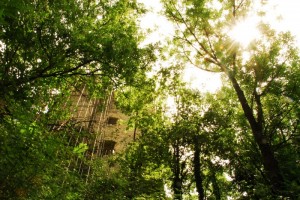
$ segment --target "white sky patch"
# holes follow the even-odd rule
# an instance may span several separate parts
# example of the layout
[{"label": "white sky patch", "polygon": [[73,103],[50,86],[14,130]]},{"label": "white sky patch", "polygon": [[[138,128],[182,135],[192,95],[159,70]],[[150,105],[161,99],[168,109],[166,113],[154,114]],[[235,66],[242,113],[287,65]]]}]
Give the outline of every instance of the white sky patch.
[{"label": "white sky patch", "polygon": [[140,45],[146,45],[152,43],[163,42],[166,38],[171,36],[174,35],[174,29],[173,25],[166,17],[159,13],[163,10],[163,6],[160,2],[160,0],[138,0],[138,2],[144,4],[144,5],[148,11],[147,13],[143,15],[140,19],[140,25],[142,29],[146,30],[150,30],[150,34],[148,34],[146,40]]},{"label": "white sky patch", "polygon": [[150,33],[141,45],[146,45],[152,43],[163,42],[163,40],[172,35],[174,31],[173,25],[164,17],[160,15],[156,15],[152,13],[146,13],[141,19],[141,21],[140,26],[144,28],[146,30],[150,30]]},{"label": "white sky patch", "polygon": [[242,59],[243,57],[242,64],[243,65],[245,65],[247,61],[249,61],[251,57],[251,56],[250,52],[246,51],[245,50],[242,54]]},{"label": "white sky patch", "polygon": [[103,19],[103,16],[101,15],[97,15],[97,20],[99,21]]},{"label": "white sky patch", "polygon": [[216,0],[211,1],[213,2],[207,2],[206,5],[207,8],[219,10],[222,8],[222,3],[221,5],[220,1]]},{"label": "white sky patch", "polygon": [[61,91],[57,89],[52,89],[51,91],[51,95],[57,95],[61,93]]},{"label": "white sky patch", "polygon": [[164,184],[164,188],[166,196],[170,198],[172,197],[172,191],[170,187],[169,188],[167,184]]},{"label": "white sky patch", "polygon": [[143,3],[146,7],[146,8],[150,9],[154,12],[159,12],[163,9],[163,5],[161,4],[160,0],[138,0],[139,3]]},{"label": "white sky patch", "polygon": [[188,83],[191,88],[194,89],[198,89],[203,92],[215,92],[220,88],[222,84],[221,77],[221,73],[217,73],[209,72],[202,70],[193,66],[188,66],[190,67],[186,67],[185,72],[184,70],[183,80]]},{"label": "white sky patch", "polygon": [[5,51],[6,47],[5,43],[3,43],[0,39],[0,52],[4,53],[3,52]]},{"label": "white sky patch", "polygon": [[176,104],[175,100],[175,97],[171,96],[168,96],[166,100],[166,108],[165,115],[171,119],[171,121],[173,117],[177,112]]},{"label": "white sky patch", "polygon": [[267,4],[263,6],[257,5],[256,9],[258,9],[264,12],[266,14],[263,18],[263,20],[270,24],[272,28],[273,28],[278,31],[290,31],[295,37],[298,47],[300,47],[300,14],[299,10],[300,6],[300,1],[298,0],[265,0],[266,3]]},{"label": "white sky patch", "polygon": [[229,181],[233,181],[233,179],[228,173],[224,172],[223,174],[226,180]]},{"label": "white sky patch", "polygon": [[42,111],[42,113],[46,114],[49,110],[49,108],[47,104]]}]

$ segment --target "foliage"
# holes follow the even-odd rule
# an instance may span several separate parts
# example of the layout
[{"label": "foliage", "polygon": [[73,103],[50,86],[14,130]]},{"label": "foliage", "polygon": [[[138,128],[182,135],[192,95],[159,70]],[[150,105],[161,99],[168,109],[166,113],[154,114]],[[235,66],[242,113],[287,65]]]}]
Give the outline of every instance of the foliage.
[{"label": "foliage", "polygon": [[74,138],[88,137],[83,132],[78,133],[71,119],[70,108],[73,102],[70,98],[71,92],[86,85],[87,94],[94,97],[103,97],[109,89],[125,84],[133,84],[136,72],[142,74],[147,68],[146,63],[153,61],[152,47],[138,48],[140,40],[135,18],[144,11],[133,1],[128,0],[110,1],[26,1],[5,0],[0,2],[0,132],[1,144],[0,151],[1,155],[0,162],[1,173],[0,180],[0,199],[84,199],[86,186],[85,179],[75,166],[74,160],[79,160],[87,166],[88,162],[84,157],[87,149],[86,144],[71,143]]},{"label": "foliage", "polygon": [[[225,199],[229,197],[236,199],[298,199],[300,190],[299,141],[299,108],[300,88],[299,53],[290,33],[277,32],[262,20],[258,26],[261,36],[245,46],[231,38],[229,31],[235,24],[249,15],[253,2],[248,0],[219,1],[173,0],[163,1],[165,15],[177,25],[175,37],[167,43],[167,47],[158,49],[156,44],[141,48],[139,44],[146,35],[141,35],[136,23],[136,18],[145,11],[135,0],[100,1],[68,0],[54,1],[2,0],[0,6],[0,199],[169,199]],[[84,89],[87,97],[103,101],[113,90],[117,107],[130,117],[128,128],[134,130],[134,140],[120,155],[92,158],[90,141],[97,138],[88,131],[79,129],[72,117],[72,93]],[[190,65],[223,75],[223,87],[213,94],[191,89],[181,81],[184,67]],[[158,71],[146,74],[155,64],[161,67]],[[169,67],[153,61],[169,60]],[[104,111],[104,107],[100,105],[98,109]]]}]

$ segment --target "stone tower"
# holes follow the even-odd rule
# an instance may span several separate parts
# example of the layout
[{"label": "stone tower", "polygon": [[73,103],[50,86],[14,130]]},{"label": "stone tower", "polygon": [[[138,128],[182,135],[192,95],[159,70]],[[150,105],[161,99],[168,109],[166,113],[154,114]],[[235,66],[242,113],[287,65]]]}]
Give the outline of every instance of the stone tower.
[{"label": "stone tower", "polygon": [[125,115],[116,108],[113,89],[106,89],[101,96],[100,98],[95,95],[84,85],[78,88],[74,87],[75,88],[71,94],[68,101],[70,106],[70,116],[64,122],[60,122],[58,126],[57,126],[52,129],[60,130],[67,129],[68,145],[74,148],[79,148],[84,147],[85,149],[83,157],[79,157],[70,161],[66,166],[71,170],[77,170],[83,177],[85,175],[87,182],[92,171],[89,161],[93,161],[95,158],[99,158],[122,152],[131,141],[133,141],[134,130],[127,130],[127,124],[129,117]]}]

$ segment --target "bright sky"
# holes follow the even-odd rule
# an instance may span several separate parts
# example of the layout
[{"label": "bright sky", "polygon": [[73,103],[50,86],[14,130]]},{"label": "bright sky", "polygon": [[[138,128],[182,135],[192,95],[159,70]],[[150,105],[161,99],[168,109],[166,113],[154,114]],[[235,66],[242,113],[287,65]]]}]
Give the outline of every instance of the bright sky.
[{"label": "bright sky", "polygon": [[143,3],[149,11],[143,16],[141,20],[141,24],[140,24],[142,28],[147,29],[156,30],[151,33],[151,34],[147,36],[147,38],[144,42],[145,44],[158,42],[162,40],[162,38],[164,38],[170,36],[174,33],[174,30],[171,23],[168,21],[166,17],[162,16],[159,12],[161,12],[163,8],[162,9],[162,5],[159,0],[138,0],[138,2]]},{"label": "bright sky", "polygon": [[[264,20],[272,25],[273,28],[279,31],[290,31],[296,38],[296,40],[300,48],[300,0],[256,0],[259,2],[263,1],[268,3],[262,7],[258,2],[256,8],[266,12]],[[174,32],[172,25],[165,17],[158,13],[162,10],[162,6],[159,0],[138,0],[138,2],[143,3],[151,12],[147,13],[141,20],[141,26],[146,29],[154,30],[143,43],[146,44],[154,42],[163,41],[167,37],[171,37]],[[203,71],[192,66],[188,66],[185,71],[184,80],[190,83],[191,87],[200,89],[204,91],[209,91],[213,92],[221,86],[220,74],[215,74]],[[255,25],[260,19],[253,15],[250,16],[244,21],[237,25],[237,27],[232,30],[230,34],[243,45],[247,45],[253,37],[259,35],[255,29]]]},{"label": "bright sky", "polygon": [[[299,45],[300,47],[300,11],[299,13],[300,5],[300,1],[298,0],[270,0],[268,1],[270,5],[266,6],[266,12],[267,16],[271,22],[271,23],[277,30],[284,31],[291,31],[291,33],[295,35]],[[283,19],[279,21],[275,19],[279,16]]]},{"label": "bright sky", "polygon": [[[141,20],[141,25],[144,29],[148,29],[155,30],[146,39],[143,44],[155,43],[163,40],[168,37],[171,37],[174,33],[174,29],[172,24],[163,16],[159,13],[162,9],[162,5],[159,0],[137,0],[141,3],[145,4],[146,8],[150,10]],[[220,74],[210,73],[199,69],[192,66],[187,66],[183,77],[185,81],[189,83],[192,88],[198,89],[200,88],[205,91],[214,91],[218,89],[221,85]]]},{"label": "bright sky", "polygon": [[295,35],[299,48],[300,46],[300,20],[299,22],[300,14],[299,10],[300,6],[300,0],[261,0],[268,3],[263,6],[262,7],[258,0],[255,6],[255,10],[266,12],[264,17],[260,17],[254,14],[250,14],[245,20],[239,23],[231,30],[229,35],[234,38],[243,45],[249,44],[252,39],[259,36],[259,32],[256,28],[257,24],[262,20],[267,23],[271,25],[272,28],[278,31],[291,31],[292,34]]}]

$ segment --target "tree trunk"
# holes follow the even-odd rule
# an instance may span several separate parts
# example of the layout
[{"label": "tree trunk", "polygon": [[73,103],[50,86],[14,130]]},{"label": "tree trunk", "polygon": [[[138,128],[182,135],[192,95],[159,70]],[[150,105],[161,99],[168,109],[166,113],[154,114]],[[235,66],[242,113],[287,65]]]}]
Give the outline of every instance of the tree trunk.
[{"label": "tree trunk", "polygon": [[180,153],[179,146],[177,143],[173,146],[174,150],[173,157],[174,161],[173,174],[174,172],[173,185],[174,199],[179,200],[183,199],[182,198],[182,180],[181,175],[180,158]]},{"label": "tree trunk", "polygon": [[136,136],[137,128],[136,123],[134,127],[133,141],[136,141]]},{"label": "tree trunk", "polygon": [[[254,137],[255,141],[259,148],[262,158],[262,162],[267,176],[270,182],[270,184],[274,193],[280,193],[284,188],[284,181],[279,168],[278,162],[275,157],[274,152],[271,147],[270,143],[267,138],[264,134],[262,122],[262,113],[258,113],[258,118],[256,121],[253,111],[250,107],[245,96],[236,79],[231,74],[227,73],[228,76],[234,88],[245,115],[250,125],[252,133]],[[261,106],[258,111],[262,112]],[[257,105],[260,106],[262,105]]]},{"label": "tree trunk", "polygon": [[214,167],[213,165],[209,160],[210,173],[210,177],[212,184],[213,189],[213,193],[215,197],[216,200],[221,200],[221,193],[220,188],[217,182],[216,173],[215,165]]},{"label": "tree trunk", "polygon": [[215,197],[216,200],[221,200],[221,195],[219,186],[216,179],[216,175],[214,171],[211,178],[212,178],[213,193]]},{"label": "tree trunk", "polygon": [[196,188],[198,193],[198,199],[200,200],[204,200],[204,196],[203,181],[201,174],[200,163],[200,154],[201,152],[199,143],[198,138],[196,135],[194,138],[194,157],[193,161],[194,171],[194,176],[196,184]]}]

